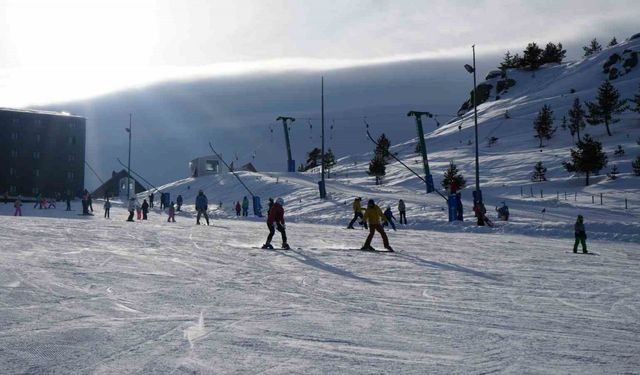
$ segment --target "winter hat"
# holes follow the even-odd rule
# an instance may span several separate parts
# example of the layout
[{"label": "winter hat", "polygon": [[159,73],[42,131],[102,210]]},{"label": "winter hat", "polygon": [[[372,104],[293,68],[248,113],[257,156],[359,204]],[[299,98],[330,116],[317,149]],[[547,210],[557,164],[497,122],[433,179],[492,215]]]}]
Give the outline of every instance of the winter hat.
[{"label": "winter hat", "polygon": [[281,198],[277,198],[276,201],[277,204],[281,206],[284,206],[284,200]]},{"label": "winter hat", "polygon": [[373,199],[369,199],[367,206],[370,207],[374,207],[375,205],[375,203]]}]

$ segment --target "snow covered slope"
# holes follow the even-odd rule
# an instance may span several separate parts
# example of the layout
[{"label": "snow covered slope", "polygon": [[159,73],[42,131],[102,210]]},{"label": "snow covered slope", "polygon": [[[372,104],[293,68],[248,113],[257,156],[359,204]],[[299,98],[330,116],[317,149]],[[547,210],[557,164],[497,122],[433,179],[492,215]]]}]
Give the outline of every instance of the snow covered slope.
[{"label": "snow covered slope", "polygon": [[[569,148],[574,145],[569,131],[559,128],[553,138],[540,150],[533,128],[533,120],[544,103],[550,105],[554,113],[556,127],[576,96],[585,101],[593,101],[598,87],[607,76],[601,68],[611,54],[627,50],[640,51],[640,38],[605,50],[599,54],[581,61],[546,67],[534,72],[513,70],[507,74],[518,82],[498,99],[493,98],[479,107],[480,169],[480,184],[488,210],[504,201],[510,206],[512,217],[510,223],[498,223],[497,229],[477,228],[471,222],[448,224],[444,200],[436,194],[426,195],[423,183],[397,162],[389,164],[383,186],[375,186],[374,179],[365,173],[372,153],[341,158],[326,185],[331,199],[321,202],[318,197],[319,170],[292,174],[276,172],[260,173],[239,172],[254,194],[261,196],[265,206],[267,197],[283,197],[287,203],[287,217],[298,221],[319,222],[346,225],[351,215],[350,202],[357,196],[376,199],[381,206],[391,205],[395,212],[399,198],[408,202],[409,226],[413,228],[437,228],[444,231],[484,231],[536,234],[562,237],[571,236],[573,223],[578,214],[584,214],[593,238],[613,238],[625,241],[640,242],[640,178],[631,174],[631,161],[640,154],[640,146],[635,142],[640,136],[640,114],[628,111],[622,115],[622,121],[612,126],[613,137],[607,136],[604,126],[588,126],[583,131],[602,142],[609,159],[609,166],[585,188],[583,176],[573,176],[564,170],[561,162],[569,160]],[[430,132],[426,137],[430,167],[438,186],[449,161],[454,161],[467,179],[468,187],[462,192],[467,216],[471,211],[471,193],[474,183],[474,144],[473,113],[470,112]],[[212,203],[222,202],[222,210],[216,209],[215,214],[221,217],[233,217],[232,203],[248,194],[230,173],[219,176],[182,180],[158,187],[175,197],[181,193],[188,205],[192,205],[198,189],[204,190]],[[636,67],[627,74],[612,82],[624,98],[630,98],[640,91],[640,67]],[[421,159],[414,151],[416,142],[414,138],[391,148],[404,162],[421,174]],[[547,182],[537,183],[529,181],[536,161],[541,161],[548,169]],[[622,173],[616,180],[609,180],[605,174],[614,163]],[[381,128],[369,119],[374,136],[390,129]],[[613,151],[620,144],[627,151],[623,157],[614,156]],[[361,143],[368,142],[363,127],[362,136],[351,141]],[[498,137],[497,143],[489,147],[486,140],[491,137]]]}]

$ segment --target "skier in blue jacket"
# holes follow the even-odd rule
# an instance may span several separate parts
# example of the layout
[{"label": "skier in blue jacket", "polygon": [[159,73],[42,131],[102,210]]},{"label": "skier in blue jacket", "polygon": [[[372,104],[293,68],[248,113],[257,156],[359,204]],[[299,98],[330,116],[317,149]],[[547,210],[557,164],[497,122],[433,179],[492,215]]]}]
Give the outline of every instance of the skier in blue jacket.
[{"label": "skier in blue jacket", "polygon": [[196,224],[200,226],[200,218],[203,214],[207,224],[208,226],[209,224],[209,218],[207,212],[208,204],[208,200],[206,196],[203,192],[204,191],[200,190],[197,197],[196,198],[196,202],[195,207],[197,211],[197,220]]}]

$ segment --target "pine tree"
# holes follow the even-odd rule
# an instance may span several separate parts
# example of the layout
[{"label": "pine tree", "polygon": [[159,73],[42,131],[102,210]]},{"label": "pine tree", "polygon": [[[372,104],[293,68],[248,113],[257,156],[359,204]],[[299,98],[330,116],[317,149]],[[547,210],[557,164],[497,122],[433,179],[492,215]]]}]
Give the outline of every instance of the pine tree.
[{"label": "pine tree", "polygon": [[616,165],[614,164],[611,169],[609,173],[606,175],[610,178],[608,179],[614,180],[617,178],[617,174],[619,174],[619,171]]},{"label": "pine tree", "polygon": [[619,144],[614,152],[614,155],[618,157],[624,156],[625,152],[622,146],[620,145]]},{"label": "pine tree", "polygon": [[602,47],[598,42],[596,38],[593,38],[588,46],[583,46],[584,56],[585,57],[591,56],[592,55],[602,50]]},{"label": "pine tree", "polygon": [[500,65],[498,69],[505,71],[508,69],[514,68],[516,67],[513,61],[513,56],[511,56],[510,51],[507,51],[504,56],[503,60]]},{"label": "pine tree", "polygon": [[638,176],[640,176],[640,156],[638,156],[632,163],[632,167],[635,175]]},{"label": "pine tree", "polygon": [[541,64],[548,63],[562,63],[566,55],[566,50],[562,50],[562,43],[555,44],[550,42],[546,45],[545,49],[542,53],[541,60]]},{"label": "pine tree", "polygon": [[543,162],[539,161],[535,164],[534,169],[534,171],[531,177],[531,180],[535,182],[539,182],[546,181],[546,174],[547,168],[543,166]]},{"label": "pine tree", "polygon": [[611,40],[608,45],[608,47],[610,47],[614,46],[618,44],[616,37],[614,36]]},{"label": "pine tree", "polygon": [[372,160],[370,161],[369,166],[368,174],[371,176],[375,176],[376,185],[380,185],[382,177],[386,174],[386,165],[387,163],[381,155],[375,154]]},{"label": "pine tree", "polygon": [[602,150],[602,144],[594,140],[587,134],[582,139],[577,141],[577,150],[571,149],[570,150],[572,162],[564,162],[563,165],[567,171],[586,174],[586,186],[589,186],[589,177],[591,173],[597,173],[607,165],[607,156]]},{"label": "pine tree", "polygon": [[609,126],[610,124],[618,122],[620,120],[615,116],[626,110],[627,107],[624,100],[620,100],[620,95],[617,89],[607,80],[601,84],[598,90],[598,95],[595,103],[586,102],[589,113],[586,121],[593,125],[604,123],[606,127],[608,136],[612,136]]},{"label": "pine tree", "polygon": [[552,127],[553,125],[553,112],[549,106],[545,104],[539,112],[538,115],[534,121],[534,128],[536,132],[536,138],[539,138],[540,142],[539,147],[542,149],[543,145],[542,143],[543,139],[551,139],[552,136],[556,129]]},{"label": "pine tree", "polygon": [[542,63],[541,59],[543,51],[542,49],[538,47],[536,43],[529,43],[523,53],[522,63],[531,70],[536,70]]},{"label": "pine tree", "polygon": [[385,161],[385,163],[389,157],[390,159],[390,153],[389,149],[391,144],[389,139],[388,139],[384,133],[383,133],[378,137],[377,141],[377,145],[374,151],[375,155],[380,155]]},{"label": "pine tree", "polygon": [[458,170],[456,164],[452,161],[451,161],[448,168],[444,173],[443,179],[441,183],[442,186],[445,190],[450,191],[451,186],[454,182],[458,189],[459,190],[466,186],[466,181],[462,175]]},{"label": "pine tree", "polygon": [[572,136],[576,133],[579,141],[580,139],[580,129],[584,129],[586,125],[585,120],[586,113],[582,107],[580,100],[576,97],[574,101],[573,105],[569,111],[569,129]]},{"label": "pine tree", "polygon": [[[640,91],[639,89],[639,93],[635,95],[633,99],[631,99],[631,101],[634,105],[635,103],[635,108],[630,108],[634,111],[640,113]],[[640,86],[639,87],[640,89]]]},{"label": "pine tree", "polygon": [[328,175],[328,178],[330,178],[330,172],[333,166],[335,166],[337,163],[335,159],[335,157],[330,147],[325,154],[324,157],[324,167],[327,171]]},{"label": "pine tree", "polygon": [[306,163],[304,167],[304,171],[314,168],[318,166],[321,159],[321,157],[322,151],[318,148],[314,148],[313,150],[307,153],[307,159]]}]

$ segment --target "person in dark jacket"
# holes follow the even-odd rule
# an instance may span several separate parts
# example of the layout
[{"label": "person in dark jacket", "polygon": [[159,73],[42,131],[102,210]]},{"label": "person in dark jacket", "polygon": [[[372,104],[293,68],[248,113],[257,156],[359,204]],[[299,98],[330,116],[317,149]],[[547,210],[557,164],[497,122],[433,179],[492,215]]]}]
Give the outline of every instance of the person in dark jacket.
[{"label": "person in dark jacket", "polygon": [[244,196],[242,203],[242,216],[246,217],[248,216],[249,202],[247,196]]},{"label": "person in dark jacket", "polygon": [[105,202],[103,207],[104,209],[104,218],[110,218],[110,214],[111,202],[110,203],[108,196]]},{"label": "person in dark jacket", "polygon": [[178,195],[177,200],[176,198],[177,209],[175,210],[180,211],[181,211],[181,207],[183,203],[183,199],[181,195]]},{"label": "person in dark jacket", "polygon": [[586,243],[586,239],[587,237],[582,215],[578,215],[577,220],[574,226],[575,242],[574,241],[573,253],[577,253],[578,244],[581,243],[583,253],[588,253]]},{"label": "person in dark jacket", "polygon": [[387,219],[387,222],[384,223],[384,226],[388,225],[387,224],[391,225],[392,229],[395,231],[397,230],[394,222],[396,219],[393,214],[390,206],[387,206],[386,210],[384,211],[384,215]]},{"label": "person in dark jacket", "polygon": [[147,216],[149,211],[150,206],[146,199],[144,199],[141,207],[142,209],[142,216],[143,214],[142,220],[147,220]]},{"label": "person in dark jacket", "polygon": [[71,211],[71,198],[70,194],[66,194],[66,211]]},{"label": "person in dark jacket", "polygon": [[267,219],[267,225],[269,229],[269,234],[267,238],[266,243],[261,247],[264,249],[273,249],[273,246],[271,244],[276,229],[281,233],[282,239],[282,249],[291,249],[287,242],[286,230],[284,216],[284,210],[283,208],[284,202],[282,198],[278,198],[273,205],[269,211]]},{"label": "person in dark jacket", "polygon": [[238,200],[235,204],[235,206],[236,216],[240,216],[241,214],[241,205],[239,201]]},{"label": "person in dark jacket", "polygon": [[135,221],[133,220],[136,204],[135,198],[133,197],[132,197],[129,199],[128,206],[129,215],[126,221],[131,222]]},{"label": "person in dark jacket", "polygon": [[400,219],[400,224],[407,224],[406,215],[406,207],[405,202],[401,199],[400,199],[398,204],[398,208]]},{"label": "person in dark jacket", "polygon": [[92,202],[92,198],[91,194],[88,194],[87,197],[87,204],[90,211],[93,212]]},{"label": "person in dark jacket", "polygon": [[201,215],[203,215],[206,221],[207,225],[209,225],[209,218],[207,213],[208,205],[208,200],[206,196],[203,192],[204,191],[200,190],[197,197],[196,198],[196,204],[195,204],[197,212],[197,220],[196,224],[200,226],[200,219]]}]

